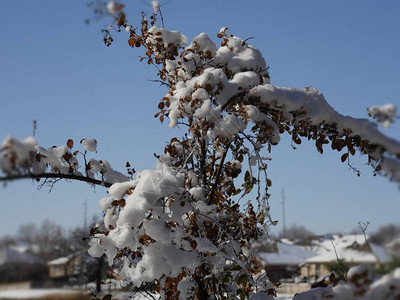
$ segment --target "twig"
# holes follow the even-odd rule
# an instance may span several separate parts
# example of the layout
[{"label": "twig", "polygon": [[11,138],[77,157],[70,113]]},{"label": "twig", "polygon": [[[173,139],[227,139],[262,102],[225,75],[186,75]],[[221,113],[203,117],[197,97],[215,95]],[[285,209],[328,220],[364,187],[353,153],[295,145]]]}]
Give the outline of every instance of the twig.
[{"label": "twig", "polygon": [[99,180],[88,177],[71,174],[55,173],[51,173],[33,174],[32,173],[28,174],[14,175],[4,177],[0,177],[0,182],[4,182],[23,179],[47,179],[51,178],[62,179],[67,179],[81,181],[93,184],[94,185],[98,185],[106,187],[111,187],[112,183],[107,182],[103,180]]},{"label": "twig", "polygon": [[369,226],[370,222],[363,223],[359,222],[358,221],[358,226],[361,230],[363,234],[365,241],[366,244],[370,251],[373,253],[372,247],[370,245],[367,238],[366,233],[367,227]]},{"label": "twig", "polygon": [[335,254],[338,264],[343,276],[347,282],[347,279],[348,281],[346,273],[338,256],[338,254],[336,248],[336,247],[333,242],[333,239],[331,239],[331,242],[334,249]]},{"label": "twig", "polygon": [[35,137],[37,126],[37,121],[35,120],[33,120],[33,131],[32,136]]},{"label": "twig", "polygon": [[208,198],[207,204],[209,205],[213,203],[214,196],[218,186],[219,180],[223,167],[224,162],[226,157],[229,150],[229,147],[231,143],[231,141],[225,145],[226,150],[220,160],[220,163],[218,167],[217,173],[215,177],[214,185],[212,187],[211,191],[209,195],[209,200]]}]

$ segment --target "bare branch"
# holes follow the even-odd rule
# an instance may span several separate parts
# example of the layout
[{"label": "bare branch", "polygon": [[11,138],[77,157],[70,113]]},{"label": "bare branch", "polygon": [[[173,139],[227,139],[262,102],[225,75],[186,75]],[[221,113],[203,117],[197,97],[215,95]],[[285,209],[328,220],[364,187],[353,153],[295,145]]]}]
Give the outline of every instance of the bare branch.
[{"label": "bare branch", "polygon": [[229,145],[230,147],[231,142],[229,142],[225,145],[225,149],[226,149],[221,158],[220,163],[218,168],[217,173],[215,177],[215,180],[210,193],[209,196],[207,203],[209,205],[213,203],[214,196],[218,186],[220,179],[219,179],[222,172],[223,167],[225,159],[229,150]]},{"label": "bare branch", "polygon": [[36,180],[53,178],[60,179],[65,179],[81,181],[105,187],[111,187],[112,183],[107,182],[105,181],[94,179],[89,177],[72,174],[54,173],[48,173],[36,174],[28,173],[30,174],[13,175],[2,177],[0,177],[0,182],[6,182],[23,179],[34,179]]}]

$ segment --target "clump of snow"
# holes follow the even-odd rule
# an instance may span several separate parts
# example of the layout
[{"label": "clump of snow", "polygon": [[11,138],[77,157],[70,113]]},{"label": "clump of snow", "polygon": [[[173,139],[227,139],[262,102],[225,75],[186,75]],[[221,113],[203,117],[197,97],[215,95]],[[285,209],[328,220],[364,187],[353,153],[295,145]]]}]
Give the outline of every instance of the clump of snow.
[{"label": "clump of snow", "polygon": [[36,154],[36,149],[35,147],[37,143],[33,137],[29,137],[25,139],[20,141],[16,139],[11,136],[7,136],[5,140],[1,143],[0,162],[0,167],[3,172],[8,173],[12,173],[13,169],[15,165],[29,165],[31,160],[32,155]]},{"label": "clump of snow", "polygon": [[190,277],[186,277],[180,281],[177,288],[180,291],[179,298],[183,300],[190,299],[192,298],[195,292],[197,285],[195,281],[191,278]]},{"label": "clump of snow", "polygon": [[355,277],[368,277],[370,276],[370,272],[369,268],[367,264],[362,264],[351,268],[350,269],[347,274],[347,277],[349,281],[356,280],[358,279]]},{"label": "clump of snow", "polygon": [[115,200],[123,199],[122,198],[122,196],[130,189],[135,187],[136,185],[136,181],[129,181],[125,182],[118,182],[113,184],[109,189],[109,194],[113,196]]},{"label": "clump of snow", "polygon": [[101,172],[104,177],[105,181],[109,183],[115,183],[128,181],[129,179],[128,177],[120,172],[113,169],[107,160],[102,160],[100,161],[99,161],[102,168],[100,172]]},{"label": "clump of snow", "polygon": [[393,104],[385,104],[387,105],[379,106],[374,106],[367,108],[368,115],[374,119],[382,126],[386,128],[387,128],[393,123],[396,116],[397,111],[397,107]]},{"label": "clump of snow", "polygon": [[218,35],[220,35],[222,38],[223,34],[224,36],[225,34],[228,29],[227,27],[223,27],[219,30]]},{"label": "clump of snow", "polygon": [[[42,162],[47,164],[51,166],[53,171],[58,172],[64,173],[68,173],[69,169],[70,169],[71,165],[63,160],[65,155],[68,151],[68,147],[66,145],[59,147],[55,147],[47,149],[42,148],[38,145],[35,146],[35,147],[39,153],[43,156]],[[76,159],[75,161],[75,170],[78,165],[78,163]]]},{"label": "clump of snow", "polygon": [[108,13],[113,16],[117,13],[117,6],[116,2],[112,0],[113,1],[109,1],[106,6]]},{"label": "clump of snow", "polygon": [[213,57],[216,53],[218,49],[214,43],[206,33],[201,33],[192,40],[190,45],[186,48],[186,50],[190,49],[198,52],[202,52],[204,54],[209,53]]},{"label": "clump of snow", "polygon": [[86,151],[95,152],[97,151],[97,140],[95,139],[82,139],[80,142],[83,146]]},{"label": "clump of snow", "polygon": [[231,137],[243,131],[246,127],[246,126],[242,119],[231,114],[228,114],[228,115],[221,119],[216,122],[216,126],[215,130],[216,134],[225,137]]},{"label": "clump of snow", "polygon": [[391,299],[395,300],[400,298],[400,268],[396,268],[391,274],[387,274],[383,276],[372,284],[369,291],[367,292],[366,297],[368,300],[379,299]]},{"label": "clump of snow", "polygon": [[[254,47],[248,44],[238,37],[229,35],[227,38],[227,43],[226,47],[220,47],[217,52],[214,59],[215,63],[218,64],[224,65],[235,73],[243,72],[252,70],[256,72],[261,75],[268,75],[267,66],[265,61],[260,51]],[[265,83],[269,83],[269,76],[265,76]]]},{"label": "clump of snow", "polygon": [[149,29],[149,33],[154,37],[149,38],[152,43],[156,43],[157,42],[155,37],[163,39],[162,40],[162,42],[165,48],[169,48],[171,44],[172,45],[176,47],[179,48],[187,44],[188,41],[186,36],[182,34],[178,31],[170,31],[163,28],[161,28],[157,26],[154,26]]},{"label": "clump of snow", "polygon": [[156,14],[157,14],[160,7],[160,5],[159,1],[155,0],[152,0],[152,5],[153,13]]},{"label": "clump of snow", "polygon": [[308,291],[296,294],[293,298],[293,300],[309,300],[313,299],[317,300],[321,299],[334,299],[335,295],[332,286],[329,286],[325,287],[320,287],[312,289]]}]

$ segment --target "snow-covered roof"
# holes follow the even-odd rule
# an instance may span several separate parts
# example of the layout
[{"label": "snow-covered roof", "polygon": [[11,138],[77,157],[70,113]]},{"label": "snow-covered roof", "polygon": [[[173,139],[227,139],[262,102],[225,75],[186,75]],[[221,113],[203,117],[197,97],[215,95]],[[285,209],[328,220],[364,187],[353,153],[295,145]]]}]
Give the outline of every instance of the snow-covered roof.
[{"label": "snow-covered roof", "polygon": [[67,257],[63,257],[56,259],[48,262],[47,264],[50,265],[61,265],[66,264],[69,260],[69,258]]},{"label": "snow-covered roof", "polygon": [[383,263],[388,262],[392,260],[392,257],[388,251],[386,251],[386,249],[378,245],[370,243],[370,245],[374,254],[377,258],[379,262]]},{"label": "snow-covered roof", "polygon": [[397,237],[385,245],[385,248],[392,252],[393,255],[396,256],[400,256],[400,237]]},{"label": "snow-covered roof", "polygon": [[303,247],[292,245],[285,243],[281,242],[277,242],[277,252],[268,252],[261,250],[257,253],[257,257],[264,263],[270,265],[298,265],[308,258],[312,257],[317,255],[317,254],[308,250]]},{"label": "snow-covered roof", "polygon": [[391,256],[384,248],[370,243],[371,250],[366,243],[364,235],[360,234],[350,234],[348,235],[333,235],[331,239],[324,239],[319,241],[315,240],[306,247],[308,249],[314,251],[319,254],[317,256],[306,259],[303,263],[319,263],[337,261],[335,250],[336,249],[339,259],[352,263],[383,263],[391,261]]},{"label": "snow-covered roof", "polygon": [[[363,262],[368,263],[373,263],[378,262],[376,258],[372,253],[362,252],[352,249],[346,249],[340,248],[342,249],[337,249],[339,259],[349,262],[359,263]],[[312,257],[304,261],[304,263],[322,263],[326,262],[337,261],[337,259],[334,250]]]}]

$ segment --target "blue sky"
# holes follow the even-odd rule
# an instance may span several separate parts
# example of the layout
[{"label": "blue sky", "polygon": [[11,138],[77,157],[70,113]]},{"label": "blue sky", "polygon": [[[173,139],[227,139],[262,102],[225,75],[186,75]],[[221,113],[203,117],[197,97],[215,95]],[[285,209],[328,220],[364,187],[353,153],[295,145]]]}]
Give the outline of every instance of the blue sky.
[{"label": "blue sky", "polygon": [[[150,80],[155,78],[156,70],[137,60],[141,52],[128,47],[126,33],[114,34],[115,42],[110,48],[103,45],[100,31],[106,23],[104,19],[86,26],[83,21],[92,15],[84,1],[15,1],[2,2],[0,24],[2,29],[0,51],[0,138],[4,138],[9,134],[21,139],[32,134],[32,120],[38,120],[36,137],[42,146],[62,145],[69,139],[96,138],[99,144],[97,157],[107,159],[117,169],[124,170],[125,161],[130,161],[137,170],[155,168],[153,153],[161,153],[166,141],[182,134],[153,118],[158,103],[166,91]],[[230,32],[243,38],[254,37],[250,42],[260,49],[270,67],[271,81],[274,85],[302,88],[310,85],[320,90],[332,106],[342,114],[367,118],[366,107],[389,103],[400,104],[400,30],[400,2],[396,1],[275,1],[192,1],[170,0],[162,7],[167,29],[179,30],[190,38],[204,31],[217,40],[216,34],[222,26],[229,27]],[[363,172],[359,178],[340,161],[340,154],[327,150],[321,156],[312,144],[305,142],[293,151],[287,138],[281,144],[273,149],[269,170],[273,185],[271,202],[273,218],[281,219],[281,188],[285,187],[287,224],[301,224],[317,233],[349,231],[357,227],[358,222],[371,221],[370,232],[387,223],[399,224],[400,198],[398,186],[384,178],[374,177],[370,168],[365,167],[366,158],[355,156],[353,164]],[[68,227],[83,224],[83,201],[88,200],[89,214],[100,214],[98,200],[108,194],[101,188],[91,189],[87,184],[59,182],[50,194],[45,187],[38,192],[36,182],[11,182],[0,190],[0,236],[14,233],[20,224],[40,221],[47,218]],[[151,11],[150,1],[127,1],[128,18],[133,25],[139,25],[141,10]],[[400,122],[384,132],[400,140]],[[272,232],[281,231],[281,223]]]}]

